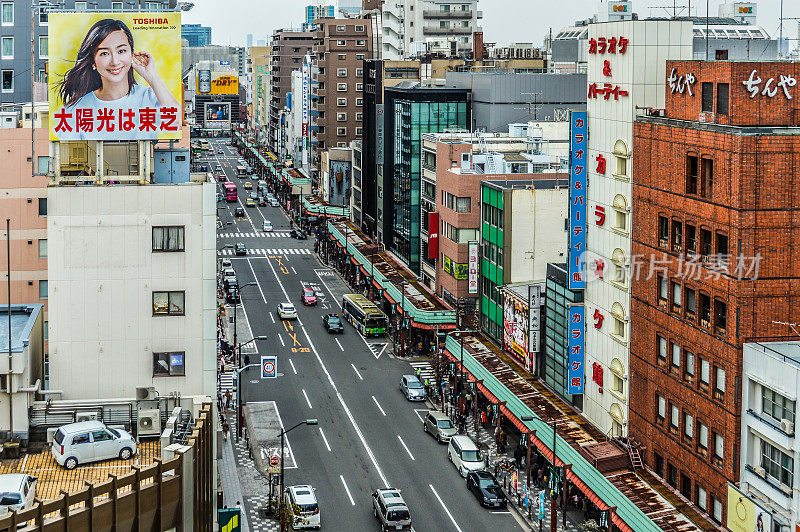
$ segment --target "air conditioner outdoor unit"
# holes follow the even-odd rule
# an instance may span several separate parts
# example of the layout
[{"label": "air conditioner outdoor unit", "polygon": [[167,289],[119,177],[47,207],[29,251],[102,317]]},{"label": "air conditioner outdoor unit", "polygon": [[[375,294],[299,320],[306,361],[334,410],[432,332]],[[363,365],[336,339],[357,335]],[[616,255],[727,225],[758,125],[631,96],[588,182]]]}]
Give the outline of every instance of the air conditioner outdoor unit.
[{"label": "air conditioner outdoor unit", "polygon": [[159,409],[143,409],[137,411],[137,436],[141,438],[145,436],[159,436],[161,432],[160,415]]},{"label": "air conditioner outdoor unit", "polygon": [[99,419],[99,413],[96,411],[77,411],[76,414],[76,422],[95,421]]},{"label": "air conditioner outdoor unit", "polygon": [[158,398],[157,392],[154,387],[136,387],[136,400],[139,401],[150,400],[154,400]]},{"label": "air conditioner outdoor unit", "polygon": [[791,421],[787,419],[781,419],[780,424],[781,430],[785,433],[793,435],[794,433],[794,422]]},{"label": "air conditioner outdoor unit", "polygon": [[764,477],[766,473],[765,468],[760,466],[752,466],[752,469],[754,473],[760,477]]}]

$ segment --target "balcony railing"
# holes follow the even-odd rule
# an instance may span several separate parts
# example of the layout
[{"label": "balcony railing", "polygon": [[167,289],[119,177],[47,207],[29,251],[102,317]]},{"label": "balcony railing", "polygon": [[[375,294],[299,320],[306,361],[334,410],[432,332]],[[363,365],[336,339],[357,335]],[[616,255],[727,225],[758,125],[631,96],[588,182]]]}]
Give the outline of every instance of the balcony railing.
[{"label": "balcony railing", "polygon": [[444,28],[436,26],[424,26],[423,29],[423,34],[428,35],[469,35],[473,32],[471,27],[456,27]]},{"label": "balcony railing", "polygon": [[473,16],[473,10],[452,10],[448,11],[436,10],[423,10],[423,17],[427,19],[436,19],[440,18],[447,19],[471,19]]}]

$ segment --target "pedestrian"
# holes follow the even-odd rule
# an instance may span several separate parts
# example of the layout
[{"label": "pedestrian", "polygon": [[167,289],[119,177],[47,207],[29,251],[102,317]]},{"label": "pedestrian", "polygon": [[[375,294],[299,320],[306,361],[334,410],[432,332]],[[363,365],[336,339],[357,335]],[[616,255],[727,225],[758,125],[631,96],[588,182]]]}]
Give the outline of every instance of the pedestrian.
[{"label": "pedestrian", "polygon": [[468,393],[465,396],[465,407],[467,412],[469,412],[473,409],[471,409],[472,396],[470,392],[466,392]]},{"label": "pedestrian", "polygon": [[226,406],[226,410],[230,410],[231,406],[231,401],[232,399],[230,390],[226,390],[225,395]]},{"label": "pedestrian", "polygon": [[517,445],[514,452],[514,457],[517,469],[521,469],[521,463],[523,455],[523,453],[522,446],[518,445]]},{"label": "pedestrian", "polygon": [[229,425],[227,421],[228,420],[223,420],[222,425],[223,437],[224,441],[227,441],[228,437],[229,429]]}]

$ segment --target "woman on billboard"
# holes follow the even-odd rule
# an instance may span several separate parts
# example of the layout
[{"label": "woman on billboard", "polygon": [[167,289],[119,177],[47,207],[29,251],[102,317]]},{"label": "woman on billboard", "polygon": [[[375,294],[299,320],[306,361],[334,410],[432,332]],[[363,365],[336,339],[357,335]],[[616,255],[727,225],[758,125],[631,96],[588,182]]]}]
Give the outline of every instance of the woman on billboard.
[{"label": "woman on billboard", "polygon": [[[136,112],[144,108],[172,107],[180,110],[180,103],[169,90],[157,72],[154,58],[147,51],[135,51],[133,35],[125,23],[115,19],[103,19],[92,25],[79,48],[74,66],[68,70],[59,84],[59,94],[68,113],[80,109],[91,109],[95,115],[101,110],[132,110]],[[157,138],[158,131],[145,130],[145,134],[137,126],[126,135],[126,130],[116,129],[100,136],[110,139],[131,138]],[[71,134],[59,134],[60,140],[79,140],[85,137],[76,130]],[[149,86],[138,85],[134,77],[134,71],[140,75]],[[96,130],[90,138],[99,138]]]}]

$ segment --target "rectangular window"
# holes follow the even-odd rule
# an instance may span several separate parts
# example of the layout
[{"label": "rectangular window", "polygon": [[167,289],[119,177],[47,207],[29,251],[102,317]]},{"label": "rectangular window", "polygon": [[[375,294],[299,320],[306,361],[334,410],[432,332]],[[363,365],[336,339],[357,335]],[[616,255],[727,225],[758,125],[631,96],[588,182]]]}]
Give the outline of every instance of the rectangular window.
[{"label": "rectangular window", "polygon": [[723,394],[725,393],[725,369],[717,367],[715,369],[715,391],[719,392]]},{"label": "rectangular window", "polygon": [[708,427],[704,424],[700,422],[699,429],[699,433],[698,444],[701,449],[708,449],[708,433],[709,435]]},{"label": "rectangular window", "polygon": [[691,439],[693,436],[693,416],[687,413],[684,413],[684,432],[685,436]]},{"label": "rectangular window", "polygon": [[153,376],[185,376],[185,352],[153,352]]},{"label": "rectangular window", "polygon": [[661,336],[657,336],[658,362],[665,364],[667,355],[667,340]]},{"label": "rectangular window", "polygon": [[671,405],[671,413],[670,426],[673,428],[677,429],[679,426],[679,410],[677,406],[673,405]]},{"label": "rectangular window", "polygon": [[364,30],[364,26],[362,25],[358,25],[355,28],[357,33],[358,32],[363,32]]},{"label": "rectangular window", "polygon": [[337,45],[340,46],[345,46],[346,43],[345,40],[337,40]]},{"label": "rectangular window", "polygon": [[706,360],[701,358],[700,362],[701,368],[700,378],[700,382],[706,385],[710,385],[710,363]]},{"label": "rectangular window", "polygon": [[700,254],[706,256],[710,256],[712,253],[712,234],[710,230],[700,228]]},{"label": "rectangular window", "polygon": [[775,446],[767,442],[762,440],[761,457],[761,465],[765,470],[766,475],[774,479],[782,484],[793,488],[794,459]]},{"label": "rectangular window", "polygon": [[4,2],[0,6],[1,11],[2,9],[2,26],[13,26],[14,22],[14,4],[11,2]]},{"label": "rectangular window", "polygon": [[118,12],[123,10],[123,2],[112,2],[112,11],[116,11]]},{"label": "rectangular window", "polygon": [[338,54],[338,59],[343,61],[346,60],[346,54]]},{"label": "rectangular window", "polygon": [[363,113],[356,113],[356,119],[358,122],[362,122],[363,120]]},{"label": "rectangular window", "polygon": [[777,392],[766,387],[762,386],[762,412],[779,422],[784,419],[795,422],[795,408],[796,402],[784,396]]},{"label": "rectangular window", "polygon": [[707,510],[707,493],[705,489],[701,487],[698,487],[698,492],[697,501],[698,507],[705,511]]},{"label": "rectangular window", "polygon": [[365,59],[365,54],[356,54],[356,59],[362,61]]},{"label": "rectangular window", "polygon": [[356,76],[360,78],[361,77],[363,77],[363,70],[362,68],[358,68],[356,71]]},{"label": "rectangular window", "polygon": [[704,158],[702,160],[700,189],[699,191],[701,196],[707,198],[712,197],[713,189],[713,160]]},{"label": "rectangular window", "polygon": [[697,194],[698,181],[699,175],[699,168],[698,159],[696,156],[688,155],[687,158],[686,181],[686,194]]},{"label": "rectangular window", "polygon": [[49,171],[49,164],[50,160],[49,156],[37,156],[37,172],[40,174],[47,174]]},{"label": "rectangular window", "polygon": [[46,280],[39,280],[38,285],[39,283],[39,299],[48,299],[48,281]]},{"label": "rectangular window", "polygon": [[[717,243],[716,247],[717,255],[724,256],[728,255],[728,236],[720,233],[717,233],[716,236]],[[719,257],[722,259],[728,257]]]},{"label": "rectangular window", "polygon": [[697,240],[696,227],[687,223],[685,226],[686,228],[686,248],[687,252],[696,253],[697,249]]},{"label": "rectangular window", "polygon": [[666,408],[666,401],[664,397],[657,395],[657,417],[662,420],[665,418]]},{"label": "rectangular window", "polygon": [[711,301],[709,296],[701,292],[700,294],[699,309],[700,325],[706,328],[710,328],[711,322],[710,323],[711,315]]},{"label": "rectangular window", "polygon": [[337,26],[337,32],[345,32],[345,26]]},{"label": "rectangular window", "polygon": [[346,106],[347,104],[347,99],[345,98],[338,98],[337,101],[337,106]]},{"label": "rectangular window", "polygon": [[724,335],[727,325],[727,304],[721,300],[714,298],[714,325],[717,333]]},{"label": "rectangular window", "polygon": [[672,220],[672,242],[671,247],[672,251],[677,252],[682,252],[682,246],[683,226],[680,221]]},{"label": "rectangular window", "polygon": [[48,58],[49,42],[47,36],[39,36],[39,58]]},{"label": "rectangular window", "polygon": [[669,238],[669,221],[666,217],[660,216],[658,217],[659,227],[659,245],[666,248],[668,246]]},{"label": "rectangular window", "polygon": [[717,83],[717,102],[716,113],[719,115],[727,115],[729,111],[729,83]]},{"label": "rectangular window", "polygon": [[184,305],[185,299],[185,291],[155,291],[152,293],[153,309],[153,315],[173,315],[180,316],[185,314],[185,309]]},{"label": "rectangular window", "polygon": [[347,84],[345,83],[338,83],[337,86],[337,91],[347,91]]},{"label": "rectangular window", "polygon": [[679,368],[681,364],[681,349],[679,344],[672,343],[672,365],[677,368]]},{"label": "rectangular window", "polygon": [[38,239],[39,258],[47,258],[48,254],[48,243],[47,239]]},{"label": "rectangular window", "polygon": [[713,112],[714,108],[713,104],[714,100],[713,87],[713,83],[709,82],[702,82],[702,112]]},{"label": "rectangular window", "polygon": [[157,252],[165,252],[184,251],[184,236],[185,230],[184,226],[154,226],[152,232],[152,251]]},{"label": "rectangular window", "polygon": [[47,198],[38,198],[38,216],[47,216]]},{"label": "rectangular window", "polygon": [[724,456],[724,439],[722,435],[715,433],[714,436],[714,456],[721,460]]},{"label": "rectangular window", "polygon": [[664,303],[664,306],[666,306],[666,302],[668,298],[668,282],[666,278],[661,276],[657,276],[657,283],[658,297],[659,303]]},{"label": "rectangular window", "polygon": [[713,497],[712,498],[712,518],[718,523],[722,523],[722,505],[721,501]]},{"label": "rectangular window", "polygon": [[363,133],[363,128],[361,127],[357,127],[356,130],[356,135],[361,136]]},{"label": "rectangular window", "polygon": [[2,91],[7,92],[13,92],[14,88],[14,70],[2,70],[1,74],[2,78]]},{"label": "rectangular window", "polygon": [[75,11],[86,11],[87,7],[87,2],[85,1],[76,1],[75,4]]},{"label": "rectangular window", "polygon": [[338,69],[337,70],[337,77],[346,77],[347,75],[347,69],[345,68],[340,68]]},{"label": "rectangular window", "polygon": [[0,46],[1,50],[0,55],[4,59],[13,59],[14,53],[14,41],[13,37],[2,37],[0,40],[1,45]]},{"label": "rectangular window", "polygon": [[695,365],[694,354],[688,350],[684,349],[685,373],[688,376],[692,377],[695,373]]},{"label": "rectangular window", "polygon": [[363,83],[357,83],[356,85],[356,89],[358,92],[362,92],[363,90]]},{"label": "rectangular window", "polygon": [[673,308],[679,310],[681,306],[681,302],[682,290],[680,283],[673,282],[671,283],[672,289],[672,300]]},{"label": "rectangular window", "polygon": [[364,46],[366,45],[366,41],[364,40],[357,40],[356,43],[357,46]]},{"label": "rectangular window", "polygon": [[337,121],[346,121],[347,119],[347,113],[337,113]]}]

